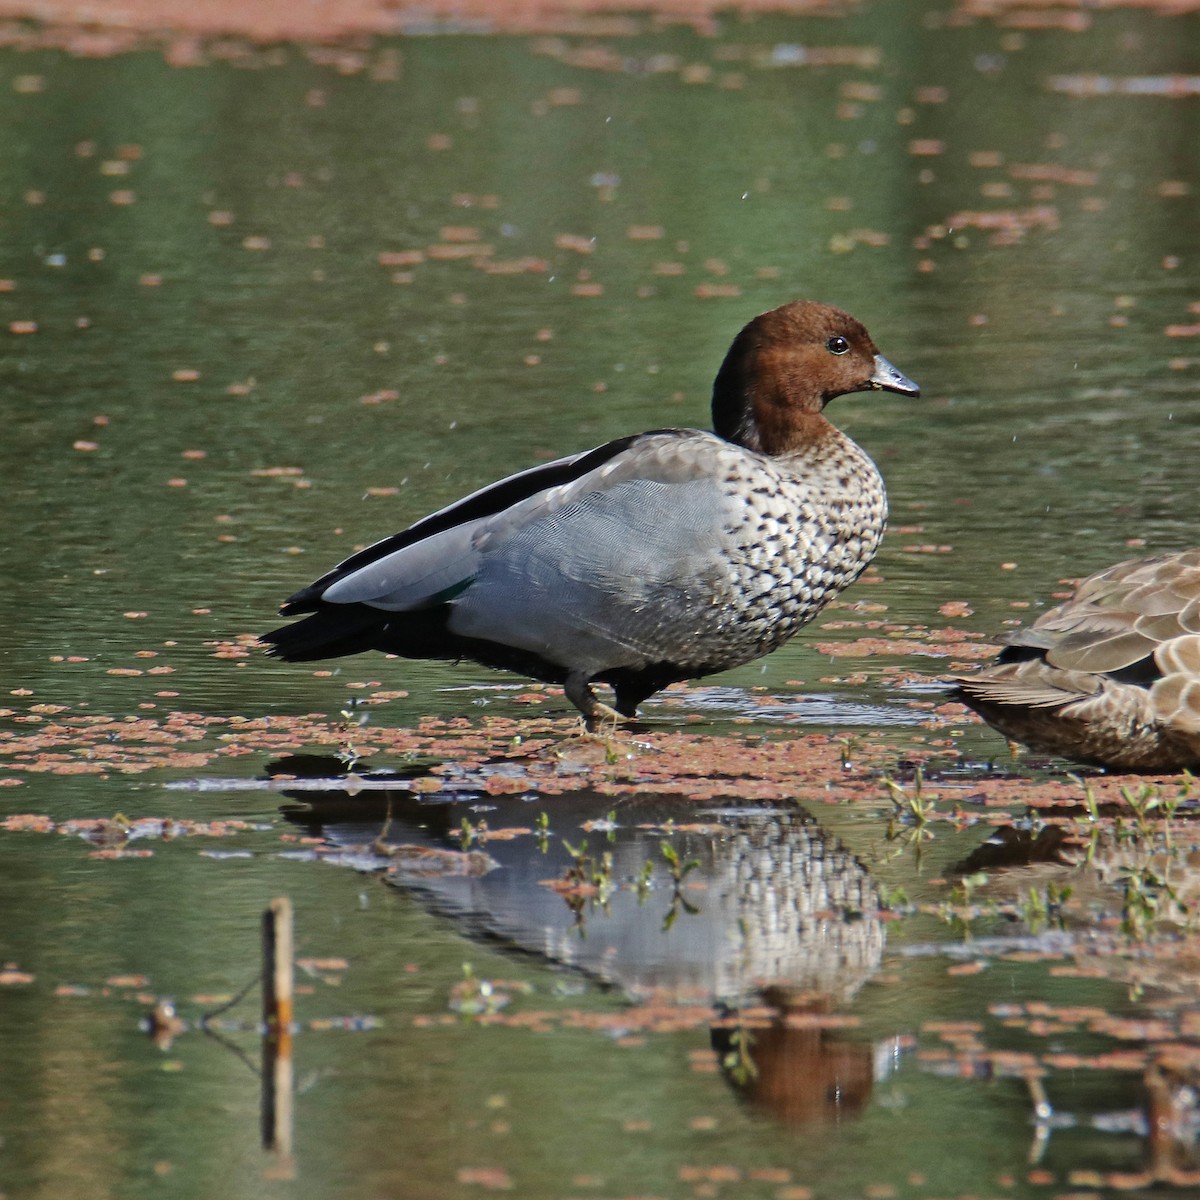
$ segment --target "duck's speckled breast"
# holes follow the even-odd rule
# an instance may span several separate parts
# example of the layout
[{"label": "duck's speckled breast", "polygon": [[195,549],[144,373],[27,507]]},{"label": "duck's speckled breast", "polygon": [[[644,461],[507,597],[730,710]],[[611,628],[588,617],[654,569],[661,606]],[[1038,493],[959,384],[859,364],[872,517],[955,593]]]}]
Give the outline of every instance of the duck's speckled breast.
[{"label": "duck's speckled breast", "polygon": [[725,485],[739,497],[735,510],[742,519],[723,530],[723,556],[727,572],[721,598],[724,611],[716,627],[693,648],[705,661],[735,664],[764,654],[782,645],[864,570],[876,553],[886,525],[887,501],[883,481],[874,463],[854,441],[832,428],[820,444],[790,457],[772,458],[743,454],[725,478]]}]

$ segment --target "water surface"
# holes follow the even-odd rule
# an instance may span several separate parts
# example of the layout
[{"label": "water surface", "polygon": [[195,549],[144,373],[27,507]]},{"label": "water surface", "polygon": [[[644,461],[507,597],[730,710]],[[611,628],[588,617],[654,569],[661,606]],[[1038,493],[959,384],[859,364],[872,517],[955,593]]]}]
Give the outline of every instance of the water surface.
[{"label": "water surface", "polygon": [[[1193,1047],[1195,1010],[1069,972],[1079,944],[945,958],[962,931],[927,916],[879,916],[950,895],[945,873],[980,844],[990,826],[945,822],[927,845],[887,839],[889,793],[847,798],[832,768],[828,803],[793,808],[733,795],[697,808],[669,793],[624,812],[581,771],[577,791],[489,797],[479,767],[425,802],[401,788],[385,836],[455,850],[468,823],[551,825],[544,856],[532,836],[484,847],[502,866],[482,879],[439,883],[339,869],[297,838],[369,846],[389,815],[382,788],[355,808],[260,787],[281,753],[345,751],[363,710],[374,728],[412,729],[425,717],[524,721],[568,716],[564,703],[478,667],[352,660],[323,673],[264,660],[244,647],[284,598],[347,552],[502,474],[645,427],[706,424],[708,387],[731,337],[752,314],[800,295],[852,310],[924,395],[843,397],[830,412],[882,465],[894,519],[872,576],[776,656],[647,706],[649,733],[780,739],[821,733],[893,749],[893,768],[940,737],[966,796],[1005,747],[978,726],[921,729],[955,656],[908,652],[949,623],[981,638],[1031,616],[1060,584],[1127,556],[1195,543],[1199,243],[1194,19],[1126,8],[1092,14],[1084,32],[957,20],[941,6],[867,4],[843,19],[723,18],[714,37],[638,19],[630,36],[438,36],[375,44],[351,56],[228,45],[186,70],[149,51],[105,60],[4,51],[0,177],[5,513],[0,648],[13,767],[1,772],[0,816],[241,821],[225,838],[133,839],[152,856],[109,859],[80,837],[0,829],[1,960],[33,978],[0,988],[0,1185],[9,1195],[454,1196],[501,1188],[522,1196],[631,1195],[1048,1195],[1113,1186],[1112,1172],[1167,1171],[1148,1137],[1145,1065],[1092,1061],[1113,1048],[1154,1041],[1061,1015],[1080,1006],[1137,1019],[1164,1015],[1178,1045]],[[255,999],[226,1017],[229,1049],[193,1024],[255,975],[259,911],[277,893],[295,900],[300,954],[315,961],[299,1004],[294,1162],[281,1164],[260,1146]],[[827,997],[758,1039],[757,1076],[729,1041],[749,1000],[726,968],[770,947],[774,974]],[[1079,1055],[1044,1083],[1071,1126],[1037,1134],[1025,1068],[974,1067],[944,1023],[964,1021],[992,1048]],[[571,865],[565,842],[613,853],[619,896],[577,916],[540,883]],[[492,1022],[455,1011],[464,965],[511,1000]],[[139,1016],[170,995],[193,1028],[162,1050],[138,1029]],[[815,900],[797,925],[797,878],[819,885],[824,869],[841,880],[832,923]],[[679,905],[660,851],[664,840],[700,862]],[[858,638],[903,637],[906,653],[865,655]],[[326,742],[291,746],[288,722],[303,717]],[[76,721],[54,746],[30,742],[56,721]],[[1029,1029],[1041,1002],[1058,1014],[1049,1034]],[[639,905],[632,884],[649,859],[654,885]],[[715,822],[724,832],[673,834],[671,823]],[[980,933],[1027,936],[1018,922],[995,921]],[[581,828],[617,809],[618,832]],[[341,717],[350,697],[388,701]],[[650,995],[676,1015],[648,1018]]]}]

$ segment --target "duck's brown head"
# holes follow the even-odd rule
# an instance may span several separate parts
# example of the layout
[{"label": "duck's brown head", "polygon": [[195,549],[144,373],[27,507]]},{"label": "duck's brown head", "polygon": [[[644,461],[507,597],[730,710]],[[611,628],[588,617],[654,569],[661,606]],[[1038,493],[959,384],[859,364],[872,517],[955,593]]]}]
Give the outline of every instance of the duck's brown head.
[{"label": "duck's brown head", "polygon": [[919,395],[919,387],[879,354],[869,333],[857,319],[834,307],[811,301],[795,301],[757,316],[740,331],[727,354],[714,383],[712,411],[715,432],[730,441],[770,455],[794,452],[826,435],[829,427],[820,413],[831,398],[851,392],[883,389],[911,396]]}]

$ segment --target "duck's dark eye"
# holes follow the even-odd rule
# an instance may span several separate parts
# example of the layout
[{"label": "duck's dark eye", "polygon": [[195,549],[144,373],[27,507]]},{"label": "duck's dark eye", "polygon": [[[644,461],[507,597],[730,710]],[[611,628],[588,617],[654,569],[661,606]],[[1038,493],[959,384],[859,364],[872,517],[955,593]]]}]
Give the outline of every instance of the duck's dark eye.
[{"label": "duck's dark eye", "polygon": [[827,349],[834,354],[839,355],[845,354],[850,349],[850,344],[846,338],[837,334],[828,340]]}]

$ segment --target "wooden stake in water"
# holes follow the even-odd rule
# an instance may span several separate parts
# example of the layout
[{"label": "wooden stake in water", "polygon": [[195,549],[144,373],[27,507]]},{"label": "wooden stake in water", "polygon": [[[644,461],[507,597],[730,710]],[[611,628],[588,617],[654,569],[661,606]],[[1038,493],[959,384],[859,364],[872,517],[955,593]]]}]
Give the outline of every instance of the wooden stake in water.
[{"label": "wooden stake in water", "polygon": [[293,1013],[293,912],[290,899],[281,897],[273,900],[263,919],[263,1018],[268,1035],[280,1043],[290,1042]]},{"label": "wooden stake in water", "polygon": [[285,1174],[291,1171],[292,1125],[293,922],[293,912],[290,900],[285,897],[274,899],[263,915],[263,1015],[264,1027],[263,1052],[262,1136],[264,1145],[280,1156]]}]

